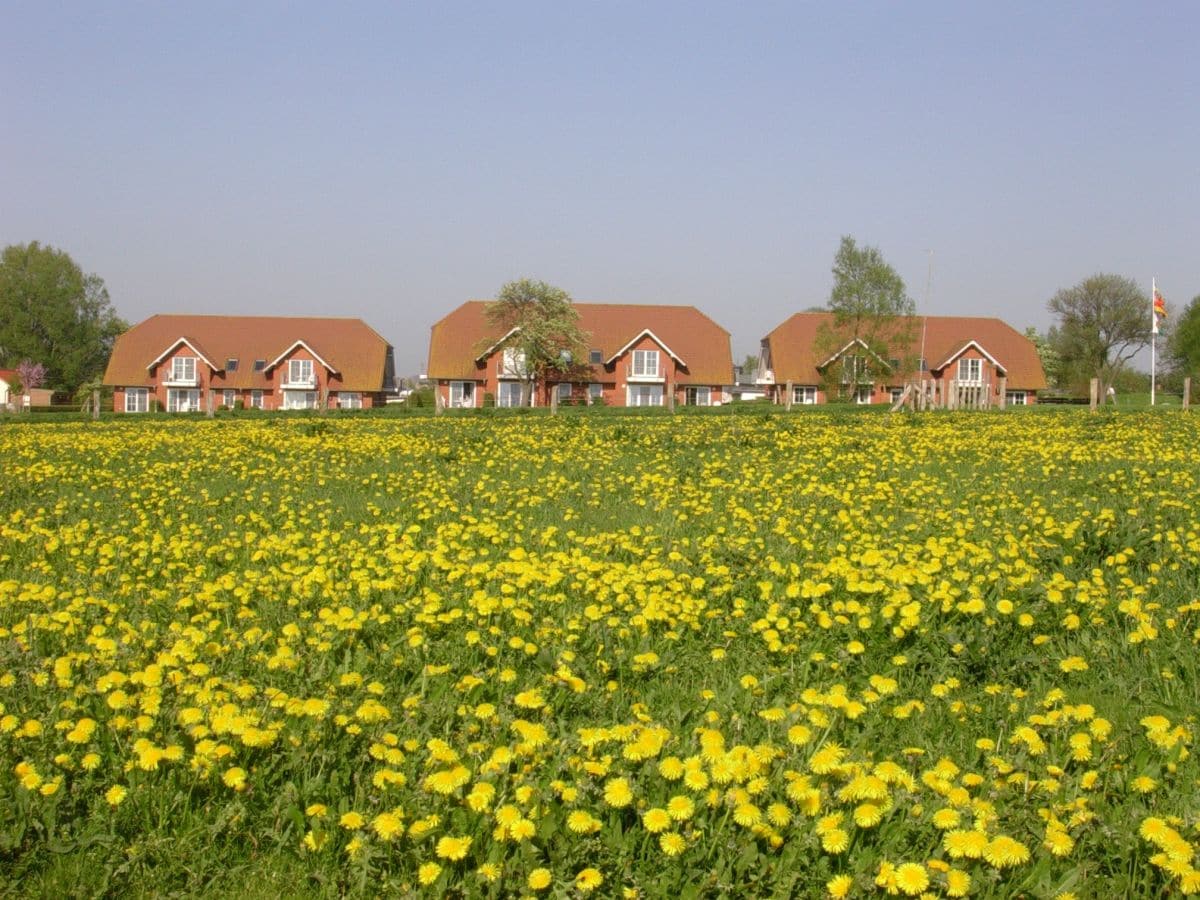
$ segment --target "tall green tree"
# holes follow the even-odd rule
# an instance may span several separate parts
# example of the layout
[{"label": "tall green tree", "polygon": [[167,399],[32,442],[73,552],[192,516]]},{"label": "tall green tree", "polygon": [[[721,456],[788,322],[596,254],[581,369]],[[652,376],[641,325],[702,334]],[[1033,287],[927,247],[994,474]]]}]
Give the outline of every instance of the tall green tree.
[{"label": "tall green tree", "polygon": [[129,327],[115,313],[102,279],[93,274],[85,274],[67,253],[34,241],[28,244],[7,246],[0,257],[0,365],[11,367],[24,359],[43,364],[46,370],[46,384],[53,389],[74,391],[80,384],[102,374],[116,337]]},{"label": "tall green tree", "polygon": [[1025,335],[1034,345],[1043,369],[1048,385],[1053,388],[1060,387],[1062,361],[1056,348],[1057,330],[1054,326],[1045,334],[1040,334],[1034,326],[1030,326],[1024,331]]},{"label": "tall green tree", "polygon": [[1117,374],[1150,339],[1150,297],[1130,278],[1112,274],[1097,274],[1087,278],[1072,287],[1059,290],[1048,302],[1048,310],[1058,318],[1054,345],[1062,361],[1062,379],[1077,389],[1082,389],[1092,377],[1100,378],[1102,395],[1112,385]]},{"label": "tall green tree", "polygon": [[1171,331],[1168,342],[1168,353],[1172,369],[1176,370],[1181,377],[1195,375],[1200,372],[1200,295],[1194,297],[1178,318]]},{"label": "tall green tree", "polygon": [[916,326],[914,301],[908,296],[903,280],[876,247],[858,245],[852,236],[843,236],[832,267],[834,281],[827,308],[833,313],[833,325],[818,332],[816,348],[826,359],[853,342],[859,342],[857,349],[849,349],[838,359],[828,365],[823,373],[828,396],[852,397],[857,388],[889,375],[897,365],[903,370],[913,369],[912,348]]},{"label": "tall green tree", "polygon": [[553,373],[565,378],[581,371],[587,364],[587,337],[579,326],[579,318],[568,292],[538,280],[520,279],[504,285],[486,311],[487,320],[493,328],[508,336],[504,342],[504,349],[509,351],[509,359],[523,385],[522,405],[531,405],[534,387]]}]

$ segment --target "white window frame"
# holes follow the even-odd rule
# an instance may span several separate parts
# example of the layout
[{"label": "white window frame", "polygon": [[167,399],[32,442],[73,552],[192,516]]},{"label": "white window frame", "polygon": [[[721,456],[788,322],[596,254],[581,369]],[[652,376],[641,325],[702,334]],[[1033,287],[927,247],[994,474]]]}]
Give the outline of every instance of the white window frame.
[{"label": "white window frame", "polygon": [[448,395],[450,408],[474,408],[476,404],[475,393],[476,385],[474,381],[450,381]]},{"label": "white window frame", "polygon": [[634,350],[632,354],[632,376],[637,377],[658,377],[660,373],[659,360],[659,349],[644,349],[642,350]]},{"label": "white window frame", "polygon": [[171,372],[169,381],[178,383],[193,384],[197,383],[197,357],[185,356],[177,356],[172,359]]},{"label": "white window frame", "polygon": [[499,378],[524,378],[526,374],[526,358],[523,350],[513,347],[504,347],[501,356]]},{"label": "white window frame", "polygon": [[1028,391],[1006,391],[1006,405],[1019,406],[1024,406],[1028,405]]},{"label": "white window frame", "polygon": [[627,406],[636,407],[662,407],[664,403],[664,397],[663,386],[659,384],[629,384],[627,388]]},{"label": "white window frame", "polygon": [[890,401],[893,404],[899,401],[903,393],[904,389],[899,387],[893,387],[889,389]]},{"label": "white window frame", "polygon": [[871,384],[860,384],[855,387],[854,396],[854,401],[856,405],[869,405],[873,404],[874,386]]},{"label": "white window frame", "polygon": [[712,405],[712,390],[710,386],[689,386],[685,388],[685,405],[707,407]]},{"label": "white window frame", "polygon": [[283,392],[284,398],[283,408],[286,410],[294,410],[313,409],[317,408],[317,392],[310,390],[306,391],[296,390],[286,390]]},{"label": "white window frame", "polygon": [[496,406],[506,408],[514,408],[522,406],[523,383],[519,381],[505,380],[497,382]]},{"label": "white window frame", "polygon": [[315,378],[313,361],[308,359],[293,359],[289,360],[288,383],[293,384],[315,385]]},{"label": "white window frame", "polygon": [[362,409],[363,405],[361,392],[353,392],[339,391],[337,397],[338,408],[343,409]]},{"label": "white window frame", "polygon": [[794,405],[816,405],[817,401],[817,388],[814,386],[793,386],[793,394],[792,401]]},{"label": "white window frame", "polygon": [[558,403],[571,400],[573,393],[573,387],[571,383],[565,382],[561,382],[556,386],[557,394]]},{"label": "white window frame", "polygon": [[588,392],[589,402],[593,402],[603,397],[603,383],[592,383],[588,384]]},{"label": "white window frame", "polygon": [[957,381],[959,385],[983,385],[983,360],[976,358],[959,358],[957,372],[958,376]]},{"label": "white window frame", "polygon": [[227,408],[232,408],[236,405],[237,394],[236,390],[232,389],[223,389],[222,405]]},{"label": "white window frame", "polygon": [[200,392],[198,388],[168,388],[167,412],[200,412]]},{"label": "white window frame", "polygon": [[258,388],[251,391],[250,400],[250,407],[256,409],[264,409],[264,392]]},{"label": "white window frame", "polygon": [[127,413],[146,413],[149,409],[149,392],[148,388],[142,387],[131,387],[125,389],[124,410]]}]

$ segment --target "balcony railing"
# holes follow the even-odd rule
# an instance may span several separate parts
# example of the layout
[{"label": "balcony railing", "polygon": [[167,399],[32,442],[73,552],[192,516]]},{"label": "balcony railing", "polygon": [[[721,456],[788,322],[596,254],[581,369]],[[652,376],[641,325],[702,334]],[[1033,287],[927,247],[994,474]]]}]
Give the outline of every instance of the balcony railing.
[{"label": "balcony railing", "polygon": [[179,375],[175,373],[167,373],[164,378],[163,385],[167,387],[197,387],[199,384],[199,378],[197,374],[189,376]]},{"label": "balcony railing", "polygon": [[665,374],[661,367],[653,370],[644,369],[640,372],[635,372],[634,368],[631,366],[626,369],[626,381],[635,383],[662,382],[665,380]]},{"label": "balcony railing", "polygon": [[314,374],[305,378],[292,379],[288,377],[281,383],[281,387],[286,390],[292,389],[311,390],[316,389],[316,378]]}]

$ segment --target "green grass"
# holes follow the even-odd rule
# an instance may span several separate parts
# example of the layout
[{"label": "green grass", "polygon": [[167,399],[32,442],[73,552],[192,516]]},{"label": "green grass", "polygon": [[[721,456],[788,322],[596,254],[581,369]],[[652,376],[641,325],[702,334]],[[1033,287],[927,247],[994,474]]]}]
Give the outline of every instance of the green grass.
[{"label": "green grass", "polygon": [[[433,415],[145,417],[0,427],[5,483],[0,506],[0,890],[27,896],[231,896],[518,895],[536,867],[552,871],[551,896],[577,896],[576,873],[597,867],[605,897],[636,886],[644,896],[819,896],[834,874],[853,876],[856,894],[875,893],[880,864],[922,863],[938,888],[942,863],[970,872],[974,896],[1145,896],[1179,888],[1137,830],[1146,817],[1168,818],[1196,846],[1195,710],[1200,708],[1197,491],[1196,420],[1173,411],[1049,409],[889,416],[852,408],[783,411],[752,406],[668,412],[577,409]],[[932,815],[946,805],[1029,848],[1029,861],[1009,868],[949,857]],[[890,785],[879,825],[855,826],[851,780],[888,761],[914,780]],[[696,813],[670,826],[687,840],[681,856],[665,856],[641,815],[682,793],[694,798]],[[658,769],[663,758],[695,759],[710,783],[693,788]],[[817,822],[840,811],[850,844],[843,853],[823,851]],[[469,781],[446,796],[423,784],[454,755]],[[496,809],[509,803],[534,825],[528,841],[497,832]],[[788,807],[791,821],[753,827],[736,821],[744,805]],[[1068,827],[1075,849],[1058,857],[1042,846],[1050,815]],[[369,826],[379,814],[400,810],[406,834],[388,840]],[[635,789],[632,807],[608,805],[604,787],[619,776]],[[439,837],[471,837],[465,860],[438,857]],[[808,777],[821,807],[811,816],[787,785]],[[644,760],[631,749],[645,729],[662,729],[662,744]],[[465,793],[481,781],[497,789],[489,809],[473,810]],[[844,765],[825,771],[813,754],[833,743],[845,749]],[[145,767],[139,739],[181,755]],[[602,822],[595,833],[574,833],[566,821],[580,810]],[[522,737],[522,722],[546,729],[545,744]],[[85,741],[71,739],[82,717],[98,723]],[[1148,716],[1169,722],[1167,739],[1148,733]],[[504,873],[489,884],[475,870],[492,862]],[[1089,759],[1072,758],[1081,734],[1089,734]],[[113,784],[129,791],[115,808],[104,797]],[[342,828],[338,818],[353,810],[366,826]],[[706,754],[704,742],[719,731],[724,751]],[[435,861],[442,869],[422,887],[421,867]],[[224,780],[235,765],[246,774],[237,788]]]}]

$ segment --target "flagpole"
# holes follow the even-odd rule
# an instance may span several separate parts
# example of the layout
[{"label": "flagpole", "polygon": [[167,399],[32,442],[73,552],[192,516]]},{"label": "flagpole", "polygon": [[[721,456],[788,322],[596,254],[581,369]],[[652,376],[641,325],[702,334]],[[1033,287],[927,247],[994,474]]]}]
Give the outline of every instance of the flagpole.
[{"label": "flagpole", "polygon": [[1151,309],[1152,329],[1151,352],[1151,381],[1150,404],[1153,407],[1156,401],[1156,341],[1158,330],[1157,314],[1154,307],[1155,300],[1157,295],[1156,284],[1156,280],[1152,276]]}]

